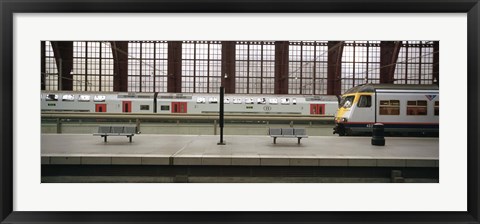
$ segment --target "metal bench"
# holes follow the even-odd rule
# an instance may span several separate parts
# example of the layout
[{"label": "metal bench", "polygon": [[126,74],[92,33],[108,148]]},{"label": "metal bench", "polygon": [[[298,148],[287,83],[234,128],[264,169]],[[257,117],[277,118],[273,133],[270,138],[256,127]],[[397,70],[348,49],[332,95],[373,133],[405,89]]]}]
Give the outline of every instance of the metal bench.
[{"label": "metal bench", "polygon": [[276,144],[276,139],[279,138],[298,138],[298,144],[300,144],[301,137],[302,138],[308,138],[308,136],[306,133],[306,129],[304,128],[269,128],[269,133],[270,137],[273,137],[273,143]]},{"label": "metal bench", "polygon": [[104,138],[104,142],[107,142],[107,136],[125,136],[129,138],[129,142],[132,142],[132,137],[136,134],[138,134],[136,126],[99,126],[98,128],[98,132],[93,134],[95,136],[100,136]]}]

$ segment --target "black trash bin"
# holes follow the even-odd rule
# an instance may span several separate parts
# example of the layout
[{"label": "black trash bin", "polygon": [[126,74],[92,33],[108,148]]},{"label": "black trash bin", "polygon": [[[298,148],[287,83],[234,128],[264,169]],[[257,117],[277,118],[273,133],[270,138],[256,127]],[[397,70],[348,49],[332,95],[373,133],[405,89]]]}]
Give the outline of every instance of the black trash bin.
[{"label": "black trash bin", "polygon": [[384,130],[384,125],[381,123],[376,123],[373,125],[373,129],[371,143],[372,145],[383,146],[385,145]]}]

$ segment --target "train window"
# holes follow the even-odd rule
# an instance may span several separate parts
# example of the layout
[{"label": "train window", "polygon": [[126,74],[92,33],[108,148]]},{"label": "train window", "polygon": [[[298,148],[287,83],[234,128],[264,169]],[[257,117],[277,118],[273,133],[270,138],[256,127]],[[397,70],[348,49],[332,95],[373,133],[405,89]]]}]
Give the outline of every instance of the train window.
[{"label": "train window", "polygon": [[435,101],[434,108],[434,115],[437,116],[439,115],[439,101]]},{"label": "train window", "polygon": [[205,101],[205,97],[198,97],[197,99],[197,103],[202,104],[203,104],[207,101]]},{"label": "train window", "polygon": [[241,104],[242,103],[242,99],[240,98],[233,98],[233,103],[236,104]]},{"label": "train window", "polygon": [[296,98],[293,98],[292,101],[293,105],[296,105]]},{"label": "train window", "polygon": [[74,95],[63,95],[62,97],[62,101],[74,101]]},{"label": "train window", "polygon": [[94,102],[105,102],[106,97],[102,95],[95,95],[94,98]]},{"label": "train window", "polygon": [[257,104],[266,104],[266,99],[264,98],[257,98]]},{"label": "train window", "polygon": [[140,110],[149,110],[149,105],[140,105]]},{"label": "train window", "polygon": [[353,102],[355,96],[345,96],[347,97],[343,97],[341,102],[340,103],[340,107],[349,108],[352,106]]},{"label": "train window", "polygon": [[58,95],[54,94],[47,94],[46,97],[46,101],[57,101],[58,99]]},{"label": "train window", "polygon": [[418,101],[407,101],[407,115],[427,115],[427,101],[420,100]]},{"label": "train window", "polygon": [[371,107],[371,96],[367,95],[362,95],[362,97],[361,95],[358,103],[358,107],[366,108]]},{"label": "train window", "polygon": [[275,98],[270,98],[269,101],[270,104],[277,104],[278,102],[279,101]]},{"label": "train window", "polygon": [[281,100],[281,104],[287,105],[291,103],[289,103],[289,98],[282,98]]},{"label": "train window", "polygon": [[79,97],[78,101],[83,102],[89,102],[90,100],[90,96],[88,95],[79,95]]},{"label": "train window", "polygon": [[253,104],[254,102],[253,103],[253,98],[245,98],[245,104]]},{"label": "train window", "polygon": [[168,105],[161,105],[160,110],[163,111],[169,111],[170,110],[170,106]]},{"label": "train window", "polygon": [[229,104],[230,102],[229,98],[224,98],[224,104]]},{"label": "train window", "polygon": [[216,97],[210,97],[209,99],[209,103],[214,104],[216,104],[218,101]]},{"label": "train window", "polygon": [[382,115],[399,115],[400,113],[400,101],[398,100],[381,100],[380,103],[379,110],[379,114]]}]

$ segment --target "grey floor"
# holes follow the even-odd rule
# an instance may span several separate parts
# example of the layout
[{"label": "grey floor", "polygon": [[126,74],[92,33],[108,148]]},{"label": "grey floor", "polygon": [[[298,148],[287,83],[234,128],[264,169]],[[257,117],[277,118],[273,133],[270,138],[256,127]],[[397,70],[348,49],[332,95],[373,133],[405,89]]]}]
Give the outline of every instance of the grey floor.
[{"label": "grey floor", "polygon": [[277,138],[277,144],[273,144],[272,138],[268,136],[250,136],[228,135],[224,137],[226,145],[217,145],[220,136],[208,135],[163,135],[145,134],[135,135],[131,144],[126,137],[109,137],[107,143],[103,142],[103,138],[86,134],[42,134],[41,141],[41,148],[42,164],[124,164],[147,165],[224,165],[269,166],[380,166],[403,167],[438,167],[439,155],[439,138],[420,138],[386,137],[386,146],[372,146],[370,137],[311,136],[301,140],[301,144],[297,144],[297,139],[291,138]]}]

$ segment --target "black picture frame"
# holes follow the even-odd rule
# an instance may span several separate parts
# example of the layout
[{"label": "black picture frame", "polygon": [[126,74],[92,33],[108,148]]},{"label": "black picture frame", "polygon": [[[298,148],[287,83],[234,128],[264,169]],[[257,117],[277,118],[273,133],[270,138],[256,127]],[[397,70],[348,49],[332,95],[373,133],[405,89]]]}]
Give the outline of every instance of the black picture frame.
[{"label": "black picture frame", "polygon": [[[359,223],[389,223],[479,223],[479,171],[478,134],[479,82],[479,23],[480,5],[478,0],[411,0],[407,1],[389,0],[378,1],[374,0],[297,0],[233,0],[229,1],[211,0],[145,0],[141,1],[129,0],[70,1],[66,0],[0,0],[1,18],[1,59],[0,64],[1,102],[1,113],[0,196],[0,223],[198,223]],[[233,212],[64,212],[25,212],[13,211],[13,130],[13,38],[13,14],[18,13],[83,13],[81,12],[98,13],[170,13],[174,12],[217,13],[336,13],[468,13],[468,106],[467,110],[468,120],[462,120],[460,115],[459,122],[468,122],[468,212]],[[459,113],[464,114],[464,108],[458,108]]]}]

